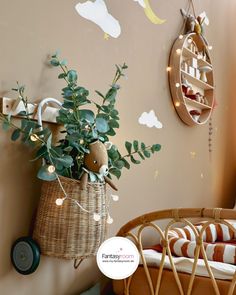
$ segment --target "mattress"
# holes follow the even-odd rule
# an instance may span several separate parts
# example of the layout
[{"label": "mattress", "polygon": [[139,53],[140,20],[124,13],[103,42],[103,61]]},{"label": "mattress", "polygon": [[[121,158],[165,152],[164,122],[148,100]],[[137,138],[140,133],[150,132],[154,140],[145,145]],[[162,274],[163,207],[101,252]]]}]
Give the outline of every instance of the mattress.
[{"label": "mattress", "polygon": [[[236,266],[218,262],[209,261],[209,264],[215,277],[221,294],[227,294],[231,281],[233,275],[236,270]],[[192,291],[192,295],[206,294],[211,295],[215,294],[214,290],[203,260],[199,258],[196,270],[196,274]],[[140,260],[140,265],[134,274],[131,281],[129,295],[151,295],[142,263]],[[175,279],[171,268],[168,256],[166,256],[165,261],[160,291],[159,295],[166,295],[168,294],[175,295],[179,294]],[[187,292],[191,271],[192,273],[193,259],[182,257],[173,257],[174,262],[179,275],[182,286],[185,294]],[[154,287],[155,285],[157,276],[159,271],[158,267],[160,264],[162,254],[152,250],[144,250],[144,254],[146,259]],[[113,280],[113,288],[116,295],[124,295],[124,282],[121,280]],[[236,291],[232,294],[236,295]]]},{"label": "mattress", "polygon": [[[217,279],[226,280],[231,280],[236,270],[236,266],[231,264],[221,263],[223,262],[208,261],[215,278]],[[177,271],[186,273],[191,274],[194,261],[195,260],[191,258],[181,257],[173,257],[173,260]],[[159,266],[161,260],[162,254],[154,250],[144,250],[144,255],[148,266]],[[199,259],[197,265],[196,271],[196,275],[205,277],[209,277],[207,270],[204,263],[203,259]],[[170,260],[169,262],[169,258],[166,254],[164,268],[167,269],[171,269]],[[142,264],[142,261],[140,261],[140,264]]]}]

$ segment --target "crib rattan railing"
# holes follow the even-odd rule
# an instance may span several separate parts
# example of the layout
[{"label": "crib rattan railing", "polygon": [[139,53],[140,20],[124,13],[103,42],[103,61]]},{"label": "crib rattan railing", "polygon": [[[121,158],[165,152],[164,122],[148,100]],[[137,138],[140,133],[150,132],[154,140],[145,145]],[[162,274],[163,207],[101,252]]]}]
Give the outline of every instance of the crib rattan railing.
[{"label": "crib rattan railing", "polygon": [[[211,209],[203,208],[182,208],[180,209],[172,209],[153,212],[143,215],[132,220],[123,226],[118,232],[117,236],[129,237],[136,245],[140,253],[147,281],[151,295],[158,295],[160,290],[161,283],[164,265],[165,256],[168,255],[172,271],[178,288],[179,294],[184,295],[183,287],[182,287],[178,272],[177,272],[170,249],[168,237],[168,233],[175,224],[181,222],[182,224],[190,226],[194,233],[196,238],[196,248],[193,266],[186,294],[188,295],[192,294],[194,280],[196,276],[196,268],[200,253],[201,252],[209,277],[210,278],[216,295],[221,295],[215,278],[208,262],[207,256],[203,244],[203,235],[207,227],[211,224],[216,224],[218,223],[227,225],[236,234],[236,230],[227,220],[236,220],[236,210],[216,208]],[[153,228],[160,235],[162,246],[162,256],[157,277],[155,282],[152,280],[146,260],[143,252],[142,237],[143,231],[148,227]],[[200,232],[197,231],[191,219],[198,219],[198,221],[207,221]],[[235,273],[229,285],[228,295],[233,295],[236,282],[236,273]],[[124,284],[125,295],[129,294],[130,287],[132,280],[132,275],[128,279],[123,280]],[[161,220],[165,220],[166,219],[171,219],[167,223],[166,227],[162,230],[156,223]]]}]

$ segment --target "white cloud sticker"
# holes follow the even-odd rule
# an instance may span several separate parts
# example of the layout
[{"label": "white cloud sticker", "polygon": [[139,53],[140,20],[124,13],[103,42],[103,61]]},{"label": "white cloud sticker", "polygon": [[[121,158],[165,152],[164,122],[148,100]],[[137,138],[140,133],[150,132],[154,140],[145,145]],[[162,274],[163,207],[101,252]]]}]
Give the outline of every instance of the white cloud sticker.
[{"label": "white cloud sticker", "polygon": [[144,0],[135,0],[133,1],[138,2],[139,5],[144,8],[146,7]]},{"label": "white cloud sticker", "polygon": [[145,125],[150,128],[155,127],[159,129],[161,129],[163,126],[161,122],[160,122],[155,114],[154,110],[151,110],[149,113],[145,112],[142,113],[138,120],[138,121],[141,125]]},{"label": "white cloud sticker", "polygon": [[93,22],[99,26],[104,32],[105,33],[115,38],[119,37],[119,36],[121,32],[121,28],[118,20],[115,19],[108,11],[105,3],[104,0],[95,0],[95,2],[89,1],[87,1],[83,3],[78,3],[75,7],[75,8],[79,15]]}]

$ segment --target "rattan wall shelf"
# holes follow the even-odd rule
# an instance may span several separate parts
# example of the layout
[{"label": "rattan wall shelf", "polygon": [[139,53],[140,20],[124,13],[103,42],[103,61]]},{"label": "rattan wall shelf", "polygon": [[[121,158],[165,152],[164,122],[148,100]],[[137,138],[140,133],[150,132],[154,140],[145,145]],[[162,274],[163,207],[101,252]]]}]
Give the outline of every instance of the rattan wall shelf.
[{"label": "rattan wall shelf", "polygon": [[167,69],[169,74],[169,79],[171,94],[176,111],[183,122],[190,126],[205,124],[209,119],[213,110],[214,100],[214,86],[213,69],[208,47],[200,36],[194,33],[184,35],[180,35],[174,43],[171,51],[169,65]]}]

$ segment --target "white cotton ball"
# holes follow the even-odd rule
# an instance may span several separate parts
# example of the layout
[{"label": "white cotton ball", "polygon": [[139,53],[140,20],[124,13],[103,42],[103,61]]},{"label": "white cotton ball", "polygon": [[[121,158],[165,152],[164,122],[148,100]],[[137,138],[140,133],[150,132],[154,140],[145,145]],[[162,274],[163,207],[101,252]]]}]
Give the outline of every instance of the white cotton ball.
[{"label": "white cotton ball", "polygon": [[98,221],[102,218],[101,217],[98,213],[94,213],[93,215],[93,219],[96,221]]}]

